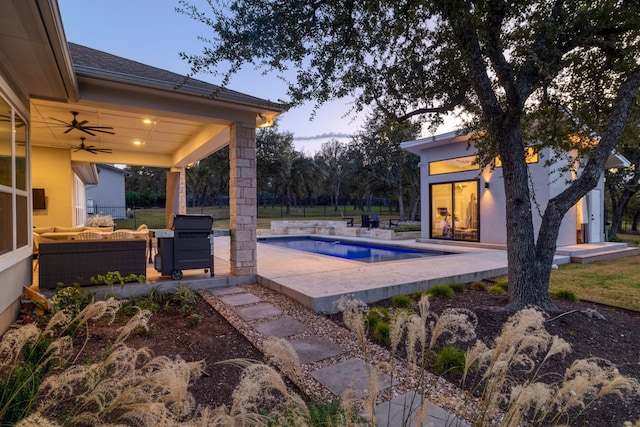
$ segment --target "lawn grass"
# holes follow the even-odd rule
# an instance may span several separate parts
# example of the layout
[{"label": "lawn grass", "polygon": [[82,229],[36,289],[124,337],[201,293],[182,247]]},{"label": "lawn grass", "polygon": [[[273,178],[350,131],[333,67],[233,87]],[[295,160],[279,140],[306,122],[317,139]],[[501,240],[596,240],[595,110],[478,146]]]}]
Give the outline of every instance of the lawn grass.
[{"label": "lawn grass", "polygon": [[[362,211],[354,210],[352,206],[340,206],[337,211],[331,206],[318,206],[311,208],[300,208],[292,207],[288,215],[284,207],[258,206],[257,211],[257,229],[270,229],[272,220],[342,220],[341,213],[346,217],[354,218],[354,225],[359,227]],[[165,208],[149,208],[132,210],[130,218],[115,220],[117,229],[135,229],[142,224],[146,224],[151,229],[165,228]],[[201,214],[212,215],[214,219],[213,228],[220,229],[229,229],[229,205],[220,207],[187,207],[187,214]],[[384,226],[388,225],[390,219],[398,220],[399,216],[396,212],[389,212],[388,208],[373,207],[371,212],[379,213],[380,225]]]},{"label": "lawn grass", "polygon": [[574,292],[580,299],[633,310],[640,311],[640,256],[629,257],[587,264],[572,264],[562,265],[556,270],[552,271],[550,283],[550,291],[567,290]]}]

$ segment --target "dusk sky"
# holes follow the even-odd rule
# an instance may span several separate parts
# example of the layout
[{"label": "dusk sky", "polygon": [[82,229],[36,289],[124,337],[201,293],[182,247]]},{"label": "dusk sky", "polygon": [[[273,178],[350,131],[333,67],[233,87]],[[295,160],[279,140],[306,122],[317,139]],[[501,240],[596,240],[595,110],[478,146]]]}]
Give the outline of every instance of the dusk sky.
[{"label": "dusk sky", "polygon": [[[208,36],[209,28],[176,11],[177,0],[110,0],[106,1],[58,0],[67,40],[85,46],[180,74],[187,74],[190,66],[178,56],[180,51],[199,55],[202,45],[197,36]],[[322,107],[311,121],[312,104],[285,112],[279,121],[279,130],[291,132],[294,136],[294,142],[297,150],[312,154],[325,142],[333,137],[348,142],[348,136],[360,130],[364,117],[343,117],[348,110],[347,100],[334,102]],[[249,67],[232,79],[229,88],[247,94],[274,101],[286,99],[286,88],[283,82],[274,76],[262,76],[260,71]],[[213,75],[203,74],[195,77],[214,84],[220,84]],[[208,8],[205,0],[196,0],[204,5]]]},{"label": "dusk sky", "polygon": [[[190,71],[188,63],[179,57],[179,52],[183,51],[189,54],[200,54],[203,46],[197,36],[209,37],[211,29],[174,10],[179,2],[174,0],[58,0],[67,39],[71,42],[177,73],[186,74]],[[322,106],[311,121],[313,102],[301,107],[292,109],[282,115],[279,121],[279,130],[293,133],[296,150],[313,155],[323,143],[333,138],[348,143],[350,136],[361,130],[365,119],[365,114],[345,116],[349,109],[349,99],[330,102]],[[229,88],[247,94],[274,101],[286,99],[286,88],[284,83],[274,75],[263,76],[261,70],[255,70],[250,66],[232,78]],[[452,118],[435,133],[443,133],[454,130],[458,121]],[[220,84],[216,77],[209,74],[202,74],[195,78],[215,84]],[[196,4],[202,5],[204,10],[210,10],[206,0],[191,0]]]}]

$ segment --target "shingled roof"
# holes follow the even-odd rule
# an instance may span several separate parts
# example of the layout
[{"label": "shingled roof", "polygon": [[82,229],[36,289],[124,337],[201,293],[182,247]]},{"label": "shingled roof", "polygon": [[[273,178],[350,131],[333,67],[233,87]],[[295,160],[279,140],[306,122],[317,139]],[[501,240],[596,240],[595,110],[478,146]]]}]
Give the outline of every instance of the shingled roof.
[{"label": "shingled roof", "polygon": [[90,76],[153,87],[166,90],[171,89],[187,94],[195,94],[220,100],[266,107],[277,110],[283,111],[287,108],[282,104],[255,97],[192,78],[185,79],[186,76],[117,56],[101,51],[73,43],[68,43],[74,69],[78,76]]}]

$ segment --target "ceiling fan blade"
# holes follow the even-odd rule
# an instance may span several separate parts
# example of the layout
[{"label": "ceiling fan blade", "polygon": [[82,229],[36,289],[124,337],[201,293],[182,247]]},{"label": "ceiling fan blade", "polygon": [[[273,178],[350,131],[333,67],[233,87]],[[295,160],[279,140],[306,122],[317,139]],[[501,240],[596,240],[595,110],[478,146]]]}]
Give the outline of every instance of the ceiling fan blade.
[{"label": "ceiling fan blade", "polygon": [[89,129],[96,132],[98,132],[108,134],[116,135],[115,134],[115,133],[110,131],[98,129],[92,128]]},{"label": "ceiling fan blade", "polygon": [[73,126],[79,128],[84,126],[87,122],[88,124],[88,120],[84,120],[82,121],[77,123]]},{"label": "ceiling fan blade", "polygon": [[95,134],[89,131],[84,128],[77,128],[77,130],[84,132],[92,136],[95,136]]},{"label": "ceiling fan blade", "polygon": [[113,127],[109,126],[83,126],[84,128],[91,129],[113,129]]}]

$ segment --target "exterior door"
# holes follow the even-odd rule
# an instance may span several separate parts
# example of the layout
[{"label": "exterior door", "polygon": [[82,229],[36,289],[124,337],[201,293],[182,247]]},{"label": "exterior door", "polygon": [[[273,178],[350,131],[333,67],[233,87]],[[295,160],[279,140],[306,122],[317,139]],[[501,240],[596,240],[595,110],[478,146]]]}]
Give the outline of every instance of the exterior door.
[{"label": "exterior door", "polygon": [[589,210],[588,214],[589,224],[589,243],[596,243],[602,241],[602,232],[603,228],[601,210],[601,204],[602,202],[600,189],[595,189],[590,192],[588,196]]},{"label": "exterior door", "polygon": [[479,180],[460,181],[438,184],[432,184],[430,190],[431,222],[430,226],[431,238],[474,241],[479,241],[479,205],[478,201],[479,185]]}]

